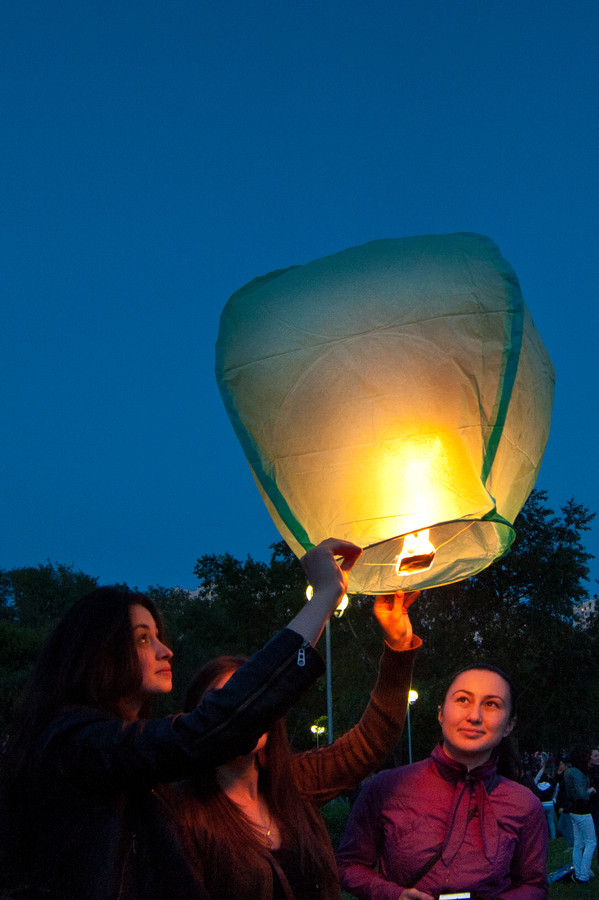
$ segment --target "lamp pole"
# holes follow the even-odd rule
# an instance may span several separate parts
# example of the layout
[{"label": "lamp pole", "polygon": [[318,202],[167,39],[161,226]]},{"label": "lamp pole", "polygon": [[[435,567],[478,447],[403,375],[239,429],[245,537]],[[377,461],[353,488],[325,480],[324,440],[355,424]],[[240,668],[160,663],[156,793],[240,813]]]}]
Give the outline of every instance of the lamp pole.
[{"label": "lamp pole", "polygon": [[333,741],[333,717],[332,694],[332,671],[331,650],[330,619],[326,621],[325,630],[326,658],[326,685],[327,707],[328,737],[328,742],[330,745]]},{"label": "lamp pole", "polygon": [[317,749],[319,749],[319,743],[320,735],[325,731],[324,727],[315,724],[311,726],[311,730],[316,736],[317,745]]},{"label": "lamp pole", "polygon": [[411,689],[408,696],[407,715],[408,743],[408,749],[409,763],[412,764],[412,753],[411,732],[410,711],[410,707],[413,702],[415,702],[418,697],[417,691]]},{"label": "lamp pole", "polygon": [[[332,695],[332,669],[330,619],[328,619],[325,626],[325,638],[326,658],[325,662],[326,678],[327,713],[328,727],[328,743],[333,743],[333,718]],[[347,594],[344,594],[337,608],[334,613],[335,617],[340,617],[348,605],[348,599]],[[306,591],[306,597],[309,602],[313,594],[312,586],[308,585]]]}]

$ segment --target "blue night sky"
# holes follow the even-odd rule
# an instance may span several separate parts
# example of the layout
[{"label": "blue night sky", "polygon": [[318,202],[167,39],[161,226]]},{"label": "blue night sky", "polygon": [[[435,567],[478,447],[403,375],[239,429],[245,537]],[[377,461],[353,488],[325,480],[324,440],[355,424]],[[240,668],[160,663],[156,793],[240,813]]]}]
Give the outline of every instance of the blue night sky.
[{"label": "blue night sky", "polygon": [[[0,568],[63,562],[109,583],[194,587],[193,564],[204,553],[222,553],[266,559],[278,535],[263,505],[224,410],[214,377],[214,349],[220,313],[230,294],[256,276],[379,238],[462,231],[483,233],[495,240],[520,277],[525,300],[556,368],[557,385],[550,439],[538,483],[556,510],[571,497],[599,511],[596,346],[599,320],[597,300],[599,44],[599,4],[594,0],[260,0],[59,0],[4,0],[0,3],[2,303],[0,342],[2,395]],[[599,522],[588,536],[587,549],[599,557]]]}]

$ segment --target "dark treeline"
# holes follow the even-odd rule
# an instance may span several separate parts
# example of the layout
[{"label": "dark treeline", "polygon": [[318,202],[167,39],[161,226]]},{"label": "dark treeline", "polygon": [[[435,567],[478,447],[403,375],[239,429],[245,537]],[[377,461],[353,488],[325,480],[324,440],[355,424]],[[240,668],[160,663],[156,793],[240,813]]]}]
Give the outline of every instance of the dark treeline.
[{"label": "dark treeline", "polygon": [[[416,662],[414,685],[420,697],[411,708],[412,747],[415,760],[428,755],[437,738],[436,711],[443,687],[450,673],[474,661],[489,661],[508,671],[516,682],[519,708],[517,730],[521,751],[561,751],[577,741],[599,742],[599,616],[593,615],[583,628],[575,614],[575,606],[588,598],[589,555],[584,548],[584,536],[594,516],[584,505],[569,501],[557,514],[549,508],[545,491],[534,491],[516,522],[517,540],[508,554],[481,574],[464,582],[424,592],[410,610],[415,631],[425,642]],[[305,602],[305,580],[302,568],[283,542],[273,545],[270,562],[240,561],[227,554],[200,556],[193,570],[199,586],[197,596],[178,589],[155,587],[147,591],[164,611],[174,656],[175,686],[160,712],[179,710],[187,680],[198,666],[218,653],[252,653]],[[7,731],[13,709],[44,637],[73,601],[96,586],[98,580],[68,566],[49,563],[35,567],[0,571],[0,638],[3,651],[0,661],[0,730]],[[374,681],[382,643],[369,597],[352,597],[347,612],[331,621],[334,733],[341,734],[358,719]],[[288,716],[290,737],[298,750],[314,744],[310,726],[326,713],[326,687],[323,679]],[[396,761],[407,761],[405,736]]]}]

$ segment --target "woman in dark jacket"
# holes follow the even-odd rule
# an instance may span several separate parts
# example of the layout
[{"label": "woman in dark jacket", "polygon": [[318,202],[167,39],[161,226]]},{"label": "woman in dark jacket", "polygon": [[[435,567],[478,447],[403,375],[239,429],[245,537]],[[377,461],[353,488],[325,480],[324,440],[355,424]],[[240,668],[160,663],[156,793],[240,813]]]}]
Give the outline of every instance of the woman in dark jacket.
[{"label": "woman in dark jacket", "polygon": [[595,789],[591,787],[588,772],[588,767],[592,751],[586,746],[578,746],[572,749],[570,756],[572,765],[566,772],[564,776],[564,785],[569,808],[570,819],[572,824],[574,845],[573,852],[574,875],[573,880],[581,882],[588,882],[591,877],[591,863],[597,843],[593,820],[591,813],[590,795]]},{"label": "woman in dark jacket", "polygon": [[[67,612],[47,642],[2,758],[3,816],[0,834],[3,878],[12,863],[25,873],[26,890],[21,896],[37,900],[196,900],[206,893],[186,864],[168,808],[155,789],[159,783],[183,779],[201,766],[228,759],[251,750],[262,733],[292,704],[323,668],[312,647],[347,587],[347,574],[361,551],[355,545],[330,539],[307,553],[302,561],[315,595],[280,634],[248,661],[220,691],[213,691],[202,704],[186,714],[157,720],[146,719],[152,698],[171,690],[170,658],[158,611],[147,596],[115,588],[100,588],[80,600]],[[339,566],[334,556],[344,557]]]},{"label": "woman in dark jacket", "polygon": [[555,799],[555,810],[558,818],[557,825],[557,829],[566,840],[569,846],[573,848],[573,836],[572,825],[568,809],[568,802],[565,789],[564,782],[565,773],[569,767],[569,760],[567,761],[565,757],[561,757],[558,762],[556,771],[557,791]]}]

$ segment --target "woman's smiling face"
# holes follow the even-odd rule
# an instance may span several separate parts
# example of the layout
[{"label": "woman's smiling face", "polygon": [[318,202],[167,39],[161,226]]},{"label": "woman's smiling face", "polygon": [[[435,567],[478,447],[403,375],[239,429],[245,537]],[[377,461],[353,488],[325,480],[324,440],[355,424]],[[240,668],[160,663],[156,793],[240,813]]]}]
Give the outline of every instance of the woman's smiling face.
[{"label": "woman's smiling face", "polygon": [[513,728],[511,693],[510,687],[503,677],[496,672],[484,669],[469,669],[456,677],[450,686],[438,715],[443,735],[443,747],[450,757],[471,769],[485,762],[491,755],[493,750]]}]

